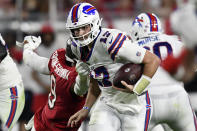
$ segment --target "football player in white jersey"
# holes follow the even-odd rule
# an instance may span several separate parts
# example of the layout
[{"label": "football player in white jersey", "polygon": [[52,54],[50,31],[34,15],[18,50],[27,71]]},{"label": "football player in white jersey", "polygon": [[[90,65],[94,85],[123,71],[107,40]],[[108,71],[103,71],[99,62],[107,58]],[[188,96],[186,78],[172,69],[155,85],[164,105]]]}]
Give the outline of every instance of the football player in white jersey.
[{"label": "football player in white jersey", "polygon": [[[197,131],[197,125],[196,117],[191,107],[188,95],[183,86],[183,83],[176,80],[170,76],[168,72],[167,72],[160,66],[157,71],[153,77],[151,82],[148,87],[148,90],[152,99],[153,107],[153,115],[151,121],[150,128],[159,123],[167,123],[173,130],[178,131]],[[179,40],[177,36],[170,36],[163,33],[161,23],[157,16],[155,14],[145,13],[140,13],[135,19],[132,24],[131,33],[131,37],[134,42],[138,45],[150,51],[158,56],[162,61],[170,54],[176,57],[181,52],[183,47],[183,43]]]},{"label": "football player in white jersey", "polygon": [[2,122],[3,125],[2,125],[5,130],[7,130],[11,131],[15,123],[16,123],[22,112],[24,107],[25,101],[24,89],[23,85],[22,78],[18,70],[16,65],[13,60],[10,56],[5,42],[0,33],[0,118]]},{"label": "football player in white jersey", "polygon": [[[94,131],[114,131],[124,130],[125,131],[138,131],[147,130],[152,111],[151,102],[149,95],[146,88],[149,84],[152,77],[156,71],[160,63],[160,61],[158,57],[152,53],[136,45],[132,44],[125,33],[117,29],[113,29],[101,28],[101,20],[97,11],[95,7],[88,3],[78,3],[72,7],[69,13],[67,20],[66,27],[70,30],[71,34],[70,46],[72,52],[77,59],[82,61],[87,64],[86,69],[90,71],[90,75],[95,81],[91,82],[94,84],[98,82],[100,90],[95,87],[91,88],[90,87],[87,98],[86,103],[83,109],[78,112],[70,118],[69,125],[74,126],[88,114],[88,109],[90,109],[98,97],[98,100],[92,112],[89,124],[89,130]],[[114,76],[117,70],[124,64],[129,62],[138,63],[144,63],[144,71],[142,76],[137,83],[125,92],[116,89],[112,87],[113,83],[112,82]]]},{"label": "football player in white jersey", "polygon": [[195,68],[196,65],[195,60],[196,51],[197,43],[197,39],[196,35],[197,33],[197,29],[195,28],[197,25],[197,16],[196,12],[197,8],[197,0],[177,0],[178,7],[170,16],[170,21],[173,31],[181,36],[181,38],[185,44],[186,47],[182,51],[179,56],[175,57],[174,57],[171,55],[169,55],[167,59],[162,64],[165,69],[172,74],[174,74],[181,69],[180,66],[184,67],[180,76],[178,77],[182,78],[182,80],[186,82],[192,79],[194,75],[196,69]]}]

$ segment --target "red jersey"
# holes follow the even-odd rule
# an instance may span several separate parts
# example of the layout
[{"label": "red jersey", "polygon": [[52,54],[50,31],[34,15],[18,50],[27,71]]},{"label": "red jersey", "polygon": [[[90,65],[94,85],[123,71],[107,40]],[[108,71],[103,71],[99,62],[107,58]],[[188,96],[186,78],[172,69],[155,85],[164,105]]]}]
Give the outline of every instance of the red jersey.
[{"label": "red jersey", "polygon": [[67,123],[71,115],[72,115],[82,108],[85,102],[85,98],[80,97],[75,95],[70,92],[71,89],[75,83],[75,79],[77,75],[77,72],[75,71],[75,67],[70,67],[66,65],[65,60],[66,60],[65,55],[65,49],[58,49],[58,50],[54,52],[50,58],[48,65],[50,71],[51,79],[51,92],[49,93],[48,100],[47,104],[36,112],[34,118],[34,125],[36,129],[36,131],[77,131],[77,128],[71,128],[67,127]]}]

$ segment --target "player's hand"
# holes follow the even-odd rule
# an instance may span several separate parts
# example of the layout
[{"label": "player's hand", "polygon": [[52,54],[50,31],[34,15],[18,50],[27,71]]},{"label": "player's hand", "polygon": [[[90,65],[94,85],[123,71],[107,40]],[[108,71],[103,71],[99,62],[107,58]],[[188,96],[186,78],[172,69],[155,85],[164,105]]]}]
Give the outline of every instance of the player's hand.
[{"label": "player's hand", "polygon": [[84,109],[82,109],[76,113],[70,117],[70,118],[67,125],[69,127],[75,127],[79,126],[79,125],[88,115],[89,111]]},{"label": "player's hand", "polygon": [[116,87],[117,86],[112,85],[113,88],[120,91],[131,93],[133,93],[134,85],[128,85],[125,81],[121,81],[121,84],[125,86],[125,89]]},{"label": "player's hand", "polygon": [[31,36],[27,36],[23,39],[25,40],[21,43],[17,41],[16,40],[16,45],[20,47],[24,47],[24,49],[26,49],[35,50],[41,43],[41,37],[39,36],[40,37]]},{"label": "player's hand", "polygon": [[78,61],[75,68],[77,69],[75,70],[79,73],[77,74],[81,76],[81,77],[86,76],[88,75],[90,71],[88,65],[85,63],[81,61]]}]

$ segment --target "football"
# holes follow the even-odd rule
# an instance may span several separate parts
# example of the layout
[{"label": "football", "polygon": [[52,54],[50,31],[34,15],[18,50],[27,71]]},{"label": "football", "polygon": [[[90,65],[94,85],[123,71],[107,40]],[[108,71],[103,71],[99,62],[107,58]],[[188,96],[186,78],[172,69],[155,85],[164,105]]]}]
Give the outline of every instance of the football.
[{"label": "football", "polygon": [[126,82],[127,84],[134,85],[140,78],[143,72],[143,65],[141,64],[128,63],[126,64],[125,64],[122,66],[120,68],[115,74],[115,75],[113,79],[113,85],[119,88],[125,88],[121,83],[122,80]]}]

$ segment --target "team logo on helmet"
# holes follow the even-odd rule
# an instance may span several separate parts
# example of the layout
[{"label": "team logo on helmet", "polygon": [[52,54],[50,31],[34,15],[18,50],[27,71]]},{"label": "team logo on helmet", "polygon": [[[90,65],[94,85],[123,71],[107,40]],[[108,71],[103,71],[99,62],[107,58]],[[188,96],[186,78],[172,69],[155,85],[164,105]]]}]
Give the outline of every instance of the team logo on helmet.
[{"label": "team logo on helmet", "polygon": [[141,21],[142,23],[143,21],[143,19],[139,19],[137,16],[136,18],[133,22],[132,25],[136,24],[136,23],[140,26],[138,27],[142,27]]},{"label": "team logo on helmet", "polygon": [[96,8],[92,6],[88,5],[87,5],[83,7],[83,11],[82,12],[89,15],[95,15],[95,12]]}]

